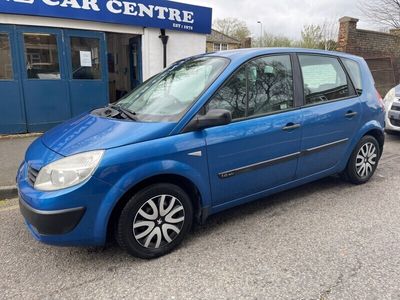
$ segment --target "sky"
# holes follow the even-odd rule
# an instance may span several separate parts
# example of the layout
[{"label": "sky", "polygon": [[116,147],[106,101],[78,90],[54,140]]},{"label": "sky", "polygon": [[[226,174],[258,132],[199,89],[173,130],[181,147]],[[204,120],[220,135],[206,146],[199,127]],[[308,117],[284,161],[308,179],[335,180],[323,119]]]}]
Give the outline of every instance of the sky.
[{"label": "sky", "polygon": [[363,16],[359,8],[359,0],[174,0],[174,1],[210,7],[213,7],[213,19],[232,17],[238,18],[244,20],[253,33],[253,37],[259,37],[261,32],[261,26],[256,21],[262,21],[265,32],[281,35],[296,39],[300,38],[303,26],[309,24],[318,24],[322,23],[326,20],[330,23],[337,21],[340,17],[347,16],[355,17],[361,19],[357,27],[367,29],[377,29],[377,27],[367,22]]}]

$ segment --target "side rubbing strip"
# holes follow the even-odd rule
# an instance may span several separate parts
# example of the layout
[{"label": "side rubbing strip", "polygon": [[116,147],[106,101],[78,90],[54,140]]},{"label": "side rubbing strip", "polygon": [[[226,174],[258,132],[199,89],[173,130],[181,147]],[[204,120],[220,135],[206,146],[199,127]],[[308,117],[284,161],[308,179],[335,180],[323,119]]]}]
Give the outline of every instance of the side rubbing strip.
[{"label": "side rubbing strip", "polygon": [[263,168],[295,159],[300,157],[319,152],[332,147],[345,143],[350,139],[347,138],[330,143],[326,144],[320,146],[307,149],[301,152],[298,152],[284,156],[269,160],[250,165],[243,167],[223,172],[218,174],[219,179],[224,179],[232,177],[240,174],[257,170]]},{"label": "side rubbing strip", "polygon": [[301,153],[300,152],[296,152],[296,153],[291,154],[273,159],[261,162],[243,167],[235,169],[220,173],[218,175],[221,179],[225,179],[234,176],[244,173],[267,167],[276,164],[291,160],[299,157]]},{"label": "side rubbing strip", "polygon": [[322,145],[317,147],[311,148],[308,149],[302,152],[302,155],[306,155],[322,151],[328,148],[329,148],[345,143],[350,139],[347,138],[345,139],[339,140],[334,142]]}]

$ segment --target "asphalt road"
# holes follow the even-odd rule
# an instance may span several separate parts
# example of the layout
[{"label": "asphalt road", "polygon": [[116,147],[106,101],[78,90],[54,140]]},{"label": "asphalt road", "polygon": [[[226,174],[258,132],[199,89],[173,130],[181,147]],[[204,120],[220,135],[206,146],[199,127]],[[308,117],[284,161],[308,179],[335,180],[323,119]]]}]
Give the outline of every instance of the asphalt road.
[{"label": "asphalt road", "polygon": [[204,226],[197,228],[178,250],[167,256],[153,261],[145,261],[129,257],[115,245],[101,249],[56,248],[40,244],[33,240],[25,228],[15,201],[0,202],[0,298],[31,299],[81,298],[202,299],[242,298],[255,299],[400,299],[400,136],[389,136],[383,158],[374,179],[364,186],[353,186],[333,177],[213,216]]}]

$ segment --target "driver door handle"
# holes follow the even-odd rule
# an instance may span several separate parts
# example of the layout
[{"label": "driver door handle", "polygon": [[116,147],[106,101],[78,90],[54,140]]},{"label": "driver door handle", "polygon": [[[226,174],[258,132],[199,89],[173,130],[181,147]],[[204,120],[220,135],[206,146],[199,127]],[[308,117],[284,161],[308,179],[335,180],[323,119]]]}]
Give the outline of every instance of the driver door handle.
[{"label": "driver door handle", "polygon": [[285,131],[290,131],[300,128],[301,126],[300,124],[290,123],[289,123],[284,127],[281,129]]},{"label": "driver door handle", "polygon": [[345,114],[346,119],[347,118],[352,118],[358,115],[358,113],[357,112],[349,111]]}]

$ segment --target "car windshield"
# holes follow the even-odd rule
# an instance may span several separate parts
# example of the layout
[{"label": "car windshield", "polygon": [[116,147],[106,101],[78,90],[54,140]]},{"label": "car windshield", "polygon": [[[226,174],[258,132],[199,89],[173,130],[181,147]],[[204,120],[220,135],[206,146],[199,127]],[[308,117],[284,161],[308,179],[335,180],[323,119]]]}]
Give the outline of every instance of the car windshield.
[{"label": "car windshield", "polygon": [[177,122],[187,110],[221,73],[229,63],[228,59],[220,57],[200,57],[181,61],[173,65],[165,71],[153,77],[118,102],[118,106],[135,114],[136,121],[151,122]]}]

